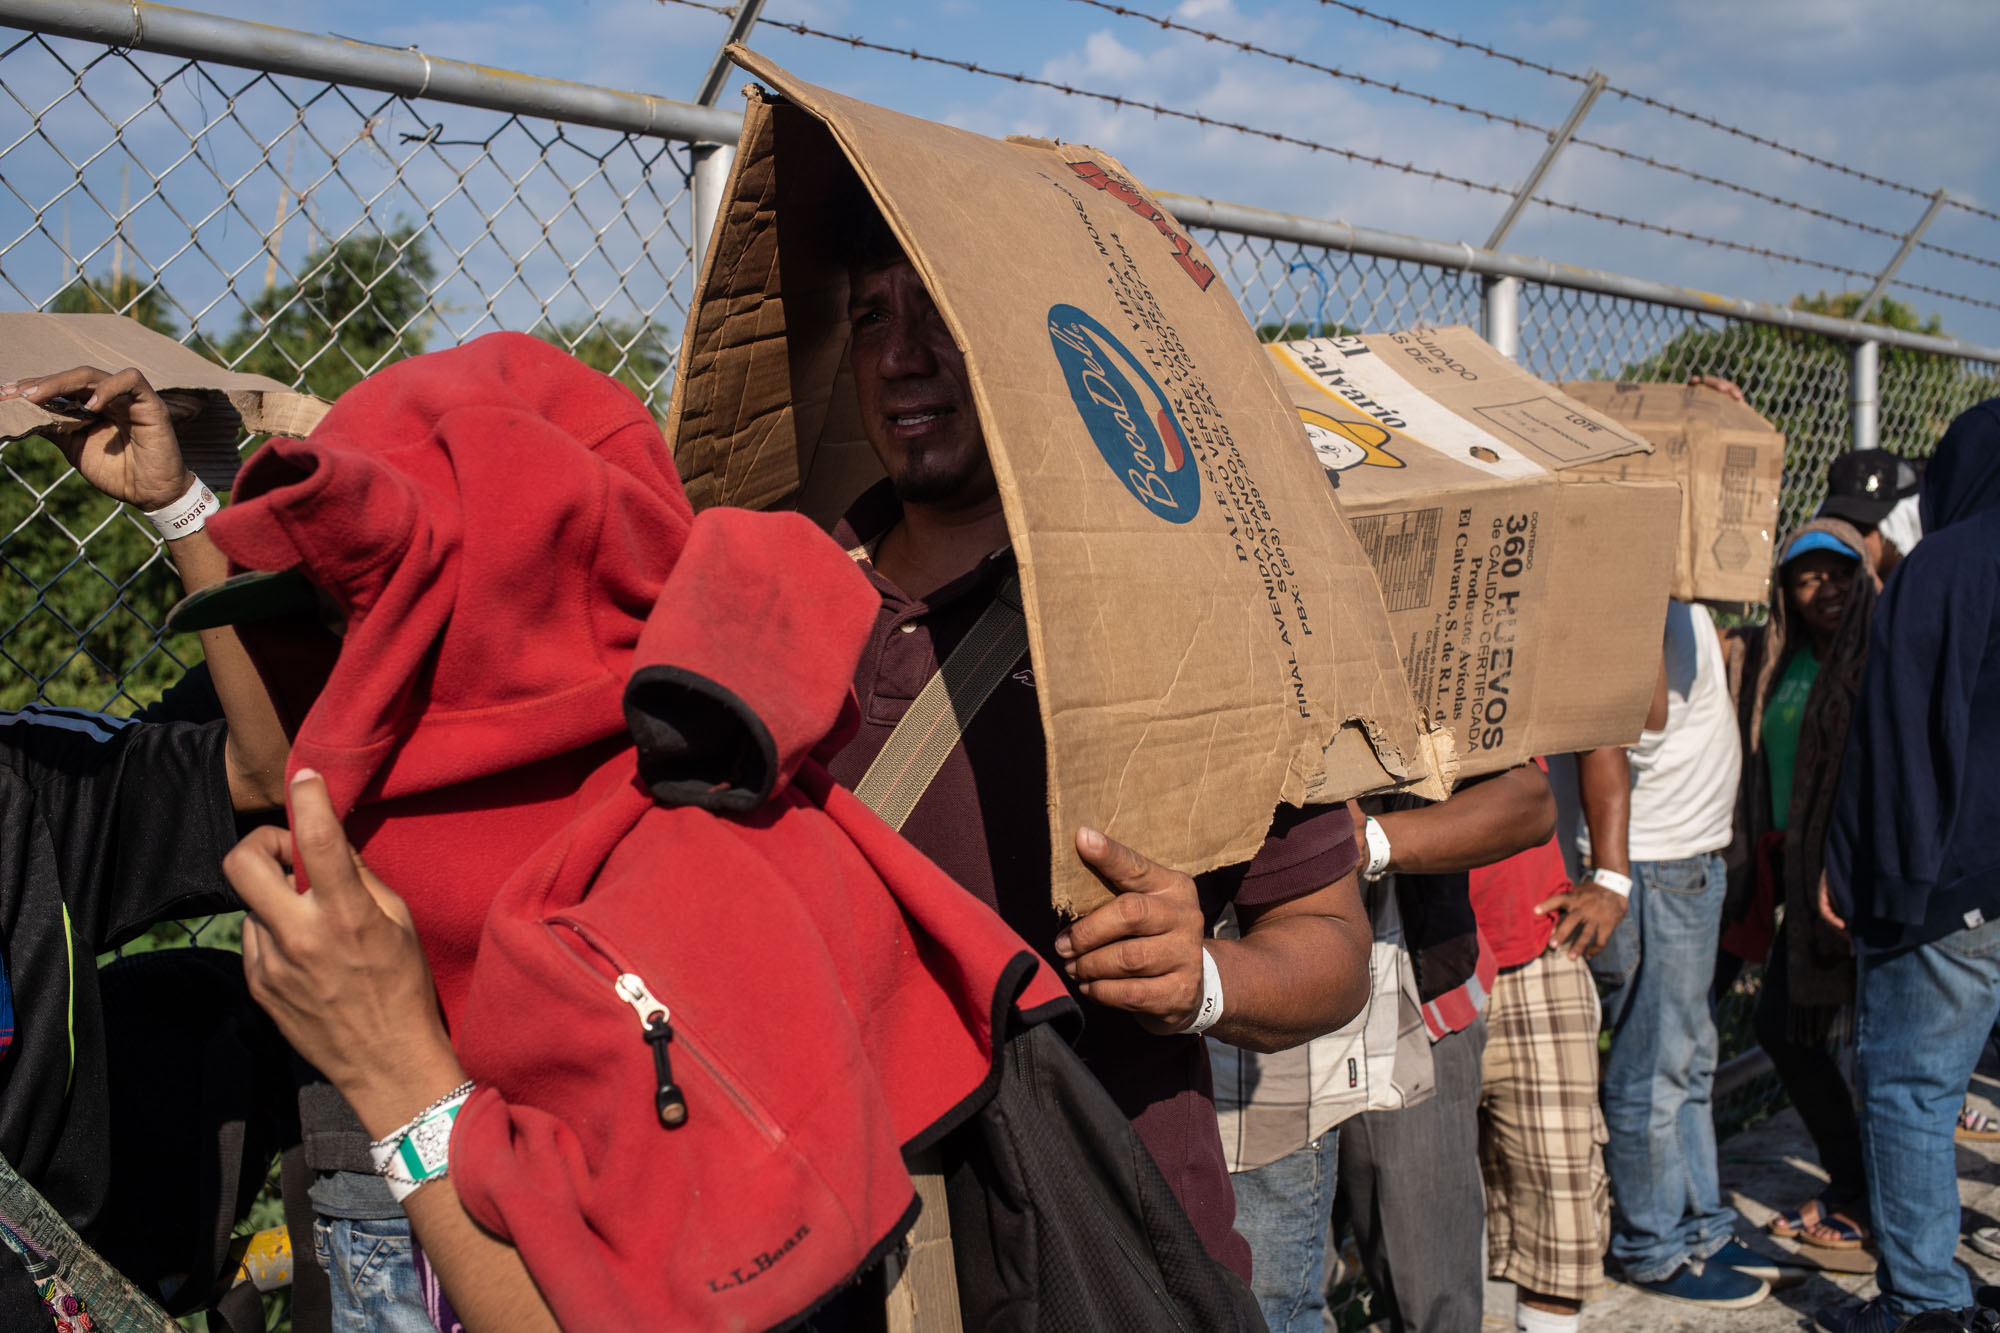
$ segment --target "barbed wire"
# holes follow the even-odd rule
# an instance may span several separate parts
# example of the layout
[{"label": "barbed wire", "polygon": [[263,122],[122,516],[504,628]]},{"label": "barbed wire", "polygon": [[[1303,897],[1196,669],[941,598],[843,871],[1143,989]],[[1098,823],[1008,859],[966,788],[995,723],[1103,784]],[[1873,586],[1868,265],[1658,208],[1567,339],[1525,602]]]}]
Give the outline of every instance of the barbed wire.
[{"label": "barbed wire", "polygon": [[[1516,191],[1502,186],[1291,135],[1116,94],[1083,88],[1014,71],[989,69],[977,63],[878,42],[857,35],[828,32],[803,23],[760,17],[761,24],[791,33],[950,68],[1019,85],[1037,87],[1063,94],[1297,147],[1509,199]],[[1866,271],[1756,245],[1710,236],[1559,200],[1537,197],[1530,202],[1544,208],[1771,260],[1871,281],[1876,276]],[[2000,310],[2000,304],[1911,283],[1896,282],[1898,286],[1973,305]],[[704,0],[659,0],[666,3],[732,16],[734,8]]]},{"label": "barbed wire", "polygon": [[[1545,136],[1551,133],[1550,129],[1518,117],[1417,90],[1395,82],[1328,65],[1105,0],[1071,0],[1087,6],[1251,54],[1474,117]],[[1571,142],[1614,157],[1730,191],[1865,233],[1901,242],[1904,234],[1695,170],[1685,166],[1582,136],[1574,136]],[[2000,261],[1921,241],[1915,247],[2000,271]]]},{"label": "barbed wire", "polygon": [[[1605,90],[1615,95],[1819,166],[1882,187],[1927,200],[1933,192],[1854,168],[1656,98],[1608,83]],[[1318,0],[1324,6],[1342,9],[1358,16],[1528,70],[1580,84],[1588,83],[1589,77],[1502,51],[1481,43],[1382,14],[1348,0]],[[1998,222],[2000,213],[1948,197],[1946,205]]]}]

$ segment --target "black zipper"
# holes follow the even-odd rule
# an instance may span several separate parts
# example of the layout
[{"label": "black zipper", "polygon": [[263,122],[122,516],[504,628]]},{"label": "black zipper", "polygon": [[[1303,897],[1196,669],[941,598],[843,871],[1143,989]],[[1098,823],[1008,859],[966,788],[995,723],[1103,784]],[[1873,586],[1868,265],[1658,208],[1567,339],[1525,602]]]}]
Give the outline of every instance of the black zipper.
[{"label": "black zipper", "polygon": [[[610,984],[617,999],[632,1009],[640,1021],[643,1039],[651,1050],[655,1073],[654,1112],[663,1128],[671,1130],[684,1126],[690,1113],[686,1097],[673,1075],[670,1045],[677,1042],[737,1104],[768,1141],[775,1144],[783,1138],[769,1115],[682,1031],[673,1029],[671,1008],[653,992],[642,976],[599,938],[594,930],[567,916],[557,916],[545,922],[598,982]],[[579,955],[588,952],[610,968],[612,975],[607,976],[604,968]]]}]

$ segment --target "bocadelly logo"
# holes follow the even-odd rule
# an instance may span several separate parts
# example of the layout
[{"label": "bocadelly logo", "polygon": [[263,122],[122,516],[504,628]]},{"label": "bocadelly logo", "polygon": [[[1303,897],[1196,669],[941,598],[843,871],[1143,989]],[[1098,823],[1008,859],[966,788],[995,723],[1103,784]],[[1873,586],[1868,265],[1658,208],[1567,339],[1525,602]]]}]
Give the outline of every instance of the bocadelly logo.
[{"label": "bocadelly logo", "polygon": [[1201,504],[1198,472],[1190,464],[1183,435],[1161,389],[1143,364],[1101,323],[1074,306],[1056,305],[1049,310],[1049,332],[1054,352],[1064,372],[1073,401],[1102,456],[1135,497],[1153,514],[1176,524],[1193,520]]},{"label": "bocadelly logo", "polygon": [[1191,240],[1173,227],[1169,219],[1129,183],[1107,172],[1095,162],[1070,162],[1071,169],[1087,184],[1106,193],[1155,226],[1173,245],[1175,262],[1184,270],[1201,290],[1206,291],[1214,279],[1214,270],[1193,257]]}]

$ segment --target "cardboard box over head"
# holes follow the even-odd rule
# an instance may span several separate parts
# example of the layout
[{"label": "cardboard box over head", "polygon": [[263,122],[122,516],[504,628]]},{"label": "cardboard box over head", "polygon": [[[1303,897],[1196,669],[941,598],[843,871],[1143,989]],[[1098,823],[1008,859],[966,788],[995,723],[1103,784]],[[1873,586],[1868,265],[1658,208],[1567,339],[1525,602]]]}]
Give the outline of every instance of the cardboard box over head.
[{"label": "cardboard box over head", "polygon": [[[45,375],[87,365],[110,371],[136,367],[170,405],[186,466],[214,491],[229,490],[241,461],[238,444],[242,431],[303,437],[327,411],[329,404],[264,376],[228,371],[171,338],[122,315],[45,313],[0,313],[0,382]],[[17,398],[0,402],[0,443],[34,435],[59,436],[87,424],[91,416],[79,410],[50,409]]]},{"label": "cardboard box over head", "polygon": [[751,92],[735,168],[690,318],[667,432],[694,504],[795,505],[829,525],[882,472],[862,430],[847,366],[847,266],[836,240],[857,212],[886,220],[961,352],[1019,567],[1047,755],[1054,903],[1079,914],[1110,896],[1072,851],[1075,829],[1086,824],[1188,873],[1250,859],[1280,801],[1306,804],[1435,779],[1438,763],[1403,675],[1371,572],[1301,438],[1300,426],[1234,298],[1184,230],[1108,155],[1082,146],[997,140],[894,113],[799,82],[750,52],[731,52],[779,95]]},{"label": "cardboard box over head", "polygon": [[1464,775],[1492,772],[1532,757],[1636,741],[1654,692],[1681,504],[1678,486],[1660,481],[1565,482],[1582,465],[1645,455],[1645,442],[1514,365],[1465,327],[1285,342],[1269,348],[1344,511],[1373,562],[1413,689],[1435,725],[1451,729]]},{"label": "cardboard box over head", "polygon": [[1736,604],[1762,604],[1768,597],[1782,485],[1786,437],[1752,409],[1717,390],[1680,384],[1584,381],[1564,384],[1564,392],[1655,445],[1650,455],[1634,455],[1583,470],[1588,474],[1623,478],[1665,477],[1682,483],[1684,500],[1673,588],[1674,598]]}]

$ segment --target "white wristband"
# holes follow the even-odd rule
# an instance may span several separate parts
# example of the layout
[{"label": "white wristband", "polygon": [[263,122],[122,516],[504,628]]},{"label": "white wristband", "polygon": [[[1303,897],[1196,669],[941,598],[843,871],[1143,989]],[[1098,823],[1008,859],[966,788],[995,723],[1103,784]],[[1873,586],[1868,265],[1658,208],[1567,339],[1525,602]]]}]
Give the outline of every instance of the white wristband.
[{"label": "white wristband", "polygon": [[1629,898],[1634,883],[1632,877],[1602,868],[1594,868],[1591,877],[1592,882],[1622,898]]},{"label": "white wristband", "polygon": [[1198,1035],[1213,1027],[1223,1014],[1224,1002],[1219,973],[1211,952],[1204,947],[1202,951],[1202,983],[1201,996],[1194,1015],[1181,1031],[1185,1034]]},{"label": "white wristband", "polygon": [[381,1140],[370,1143],[370,1151],[376,1170],[387,1182],[393,1199],[399,1204],[425,1182],[449,1174],[449,1143],[456,1117],[474,1088],[469,1080],[424,1109],[408,1123]]},{"label": "white wristband", "polygon": [[1364,822],[1364,838],[1368,854],[1368,861],[1361,871],[1362,878],[1372,882],[1380,879],[1387,873],[1391,857],[1391,849],[1388,836],[1374,816],[1366,816]]},{"label": "white wristband", "polygon": [[202,530],[208,516],[220,509],[220,503],[212,492],[198,477],[179,499],[159,509],[141,512],[153,524],[163,540],[172,541]]}]

